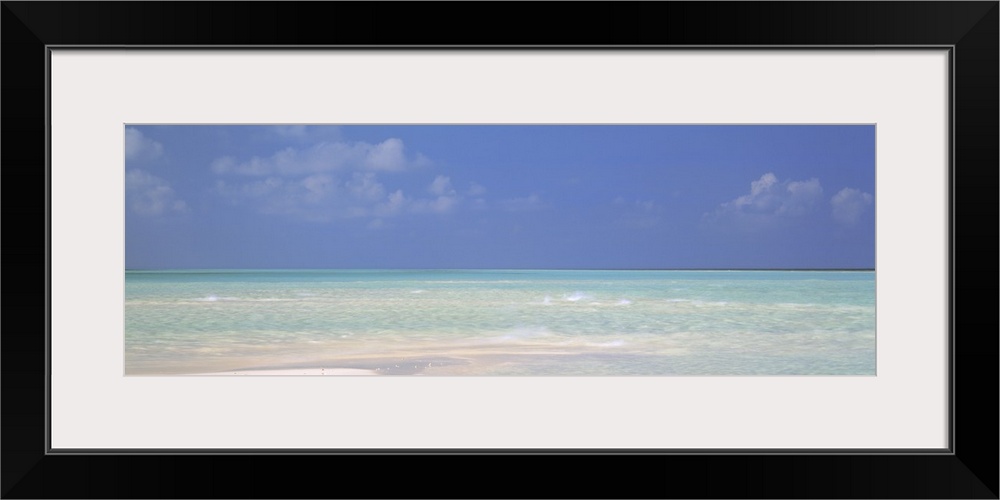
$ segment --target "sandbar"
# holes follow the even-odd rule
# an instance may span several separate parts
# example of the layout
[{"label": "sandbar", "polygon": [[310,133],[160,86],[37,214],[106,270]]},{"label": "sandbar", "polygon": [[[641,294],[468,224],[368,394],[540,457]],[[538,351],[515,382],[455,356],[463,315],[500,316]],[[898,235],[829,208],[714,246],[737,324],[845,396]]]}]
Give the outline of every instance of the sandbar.
[{"label": "sandbar", "polygon": [[286,368],[284,369],[257,369],[224,371],[218,372],[189,374],[192,376],[286,376],[290,375],[307,376],[324,376],[328,375],[347,376],[358,376],[379,375],[375,370],[355,368]]}]

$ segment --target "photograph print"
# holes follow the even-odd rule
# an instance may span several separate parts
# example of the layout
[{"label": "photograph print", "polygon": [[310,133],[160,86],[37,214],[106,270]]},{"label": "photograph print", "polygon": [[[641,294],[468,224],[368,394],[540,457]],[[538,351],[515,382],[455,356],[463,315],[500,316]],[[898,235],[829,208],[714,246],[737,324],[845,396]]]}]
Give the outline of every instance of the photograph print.
[{"label": "photograph print", "polygon": [[124,272],[124,375],[129,376],[558,376],[581,377],[656,376],[872,376],[876,375],[876,155],[876,126],[868,124],[826,125],[184,125],[124,124],[125,267]]}]

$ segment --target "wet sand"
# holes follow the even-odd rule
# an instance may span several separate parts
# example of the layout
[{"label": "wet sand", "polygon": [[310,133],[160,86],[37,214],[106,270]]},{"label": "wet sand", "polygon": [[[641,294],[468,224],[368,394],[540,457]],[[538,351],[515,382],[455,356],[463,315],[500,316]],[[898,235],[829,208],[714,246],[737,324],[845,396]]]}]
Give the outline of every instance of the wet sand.
[{"label": "wet sand", "polygon": [[269,369],[241,370],[191,374],[187,376],[287,376],[291,375],[298,376],[324,376],[328,375],[343,376],[361,376],[378,375],[377,371],[364,369],[350,368],[299,368],[295,369]]}]

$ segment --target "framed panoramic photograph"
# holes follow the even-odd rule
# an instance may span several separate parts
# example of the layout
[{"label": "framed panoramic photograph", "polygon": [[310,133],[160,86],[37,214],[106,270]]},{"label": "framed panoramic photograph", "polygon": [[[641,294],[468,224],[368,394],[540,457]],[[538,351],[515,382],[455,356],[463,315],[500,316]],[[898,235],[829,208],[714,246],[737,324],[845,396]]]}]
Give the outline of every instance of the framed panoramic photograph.
[{"label": "framed panoramic photograph", "polygon": [[[416,473],[429,460],[486,483],[497,480],[470,455],[529,465],[587,455],[598,461],[580,468],[597,483],[568,489],[558,480],[529,495],[511,484],[481,496],[727,497],[894,497],[997,498],[996,433],[971,420],[996,421],[996,400],[970,395],[997,379],[995,320],[955,306],[959,248],[997,245],[991,234],[957,232],[956,218],[993,228],[997,159],[997,3],[658,4],[680,17],[711,13],[723,21],[700,34],[670,32],[621,47],[586,37],[526,47],[472,38],[455,45],[368,39],[362,30],[318,41],[247,28],[279,18],[307,33],[322,4],[92,4],[11,2],[3,10],[7,102],[23,100],[32,87],[47,97],[32,108],[5,106],[5,166],[21,162],[38,176],[7,179],[45,187],[44,324],[37,336],[4,335],[6,396],[4,452],[23,460],[5,461],[3,496],[298,497],[307,490],[266,479],[239,485],[247,454],[264,467],[296,469],[309,460],[353,475],[372,465]],[[449,496],[444,490],[355,484],[333,496]],[[669,482],[658,471],[622,490],[616,473],[668,469],[684,473]],[[377,14],[374,4],[330,4],[338,19]],[[731,39],[725,26],[750,15],[773,20]],[[155,28],[84,29],[109,15]],[[964,262],[973,289],[991,264]],[[82,487],[75,478],[76,463],[99,472]],[[820,19],[857,19],[846,35]],[[403,5],[385,16],[403,20],[414,7]],[[210,18],[218,28],[208,38],[197,27]],[[112,456],[129,465],[112,470],[99,465]],[[712,476],[735,474],[741,481],[716,483]],[[246,24],[225,24],[237,11]]]},{"label": "framed panoramic photograph", "polygon": [[[78,230],[92,217],[124,221],[99,238],[114,244],[87,249],[53,244],[52,310],[81,311],[52,317],[53,396],[106,386],[105,411],[88,413],[71,398],[51,417],[54,449],[436,449],[947,449],[947,51],[941,50],[800,53],[792,51],[500,51],[472,53],[443,50],[282,52],[54,51],[52,55],[52,236]],[[265,90],[245,82],[264,67],[300,83],[294,96],[245,105]],[[706,80],[732,81],[750,65],[756,69],[730,97],[692,92]],[[247,433],[278,417],[273,410],[311,415],[288,433]],[[200,101],[179,93],[169,75],[202,73],[198,93],[228,96]],[[374,415],[390,415],[406,400],[428,409],[392,426],[366,425]],[[368,90],[410,66],[441,77]],[[71,202],[86,182],[112,188],[101,205]],[[629,81],[630,95],[603,102],[593,98],[611,83],[596,74]],[[752,428],[696,426],[707,417],[737,413]],[[91,318],[107,336],[75,335],[76,314]],[[191,397],[203,398],[197,425],[178,425]],[[82,169],[74,165],[83,156],[120,164],[118,169]],[[531,73],[539,82],[512,91],[504,76]],[[606,425],[610,412],[630,414],[626,430]],[[367,409],[338,415],[334,427],[325,416],[346,407]],[[489,422],[509,424],[486,434],[473,430]],[[165,429],[146,435],[138,428],[159,421]],[[247,416],[237,425],[223,422],[233,411]],[[819,434],[811,426],[824,421],[839,424]],[[937,275],[911,273],[913,267],[942,269]],[[874,80],[863,86],[851,85],[859,72]],[[253,389],[254,398],[218,397]],[[779,86],[771,76],[799,71]],[[118,280],[99,280],[113,264]],[[260,399],[283,403],[259,410]],[[479,100],[483,88],[497,97]]]},{"label": "framed panoramic photograph", "polygon": [[455,376],[876,375],[875,232],[876,127],[872,125],[125,125],[125,250],[124,375],[408,375]]}]

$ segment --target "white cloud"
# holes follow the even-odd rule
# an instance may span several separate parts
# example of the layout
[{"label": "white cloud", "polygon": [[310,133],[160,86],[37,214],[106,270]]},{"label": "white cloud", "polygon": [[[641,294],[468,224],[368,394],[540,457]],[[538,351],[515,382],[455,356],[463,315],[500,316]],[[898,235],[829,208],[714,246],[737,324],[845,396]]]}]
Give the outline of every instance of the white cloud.
[{"label": "white cloud", "polygon": [[777,183],[777,179],[775,175],[769,172],[763,175],[759,180],[751,182],[751,195],[756,196],[764,193]]},{"label": "white cloud", "polygon": [[306,192],[304,198],[308,203],[317,203],[321,201],[327,196],[332,193],[337,189],[336,181],[331,176],[323,174],[317,174],[306,177],[301,183]]},{"label": "white cloud", "polygon": [[[456,193],[447,177],[437,176],[429,185],[428,191],[439,195],[422,198],[407,197],[401,188],[389,192],[374,172],[353,172],[348,180],[342,182],[329,173],[317,173],[299,178],[286,178],[274,175],[261,179],[217,180],[215,191],[234,204],[246,206],[261,213],[286,215],[320,222],[343,218],[366,217],[385,219],[406,214],[444,214],[452,212],[462,202],[462,197]],[[384,225],[384,221],[371,227]]]},{"label": "white cloud", "polygon": [[[255,204],[261,213],[280,213],[287,212],[296,198],[289,192],[295,190],[294,186],[286,184],[284,180],[276,177],[270,177],[265,179],[239,184],[231,184],[219,179],[216,184],[216,191],[222,195],[234,204],[242,204],[246,203]],[[305,193],[300,193],[300,198],[305,199]]]},{"label": "white cloud", "polygon": [[806,214],[810,211],[822,200],[823,192],[822,188],[818,179],[814,178],[806,181],[790,181],[786,183],[786,190],[788,195],[783,201],[777,213],[782,215],[799,216]]},{"label": "white cloud", "polygon": [[412,159],[406,159],[403,142],[399,139],[391,138],[379,144],[372,144],[364,142],[322,142],[308,147],[300,148],[289,147],[276,152],[269,157],[254,157],[240,163],[233,157],[218,158],[210,164],[212,171],[218,174],[237,174],[254,176],[277,175],[287,176],[329,172],[341,170],[382,171],[400,171],[429,164],[425,156],[417,155]]},{"label": "white cloud", "polygon": [[352,180],[347,182],[347,186],[351,191],[352,195],[362,200],[375,201],[382,199],[386,193],[383,185],[377,181],[375,173],[368,173],[354,173]]},{"label": "white cloud", "polygon": [[477,196],[481,196],[486,193],[486,189],[481,185],[477,183],[472,182],[467,192],[468,195],[476,197]]},{"label": "white cloud", "polygon": [[434,213],[441,214],[449,212],[459,203],[460,199],[452,185],[448,176],[437,175],[428,188],[428,192],[436,196],[436,198],[415,200],[410,204],[411,211],[418,213]]},{"label": "white cloud", "polygon": [[503,210],[515,212],[518,211],[525,211],[536,210],[544,207],[545,205],[537,194],[533,194],[529,196],[514,198],[501,201],[500,205]]},{"label": "white cloud", "polygon": [[143,133],[139,130],[134,128],[125,128],[125,160],[148,161],[161,157],[163,153],[163,144],[145,137]]},{"label": "white cloud", "polygon": [[366,151],[364,161],[366,167],[376,170],[395,171],[402,170],[406,165],[406,161],[403,151],[403,142],[395,138],[390,138],[383,142],[370,148]]},{"label": "white cloud", "polygon": [[216,191],[233,202],[237,204],[247,200],[261,199],[273,195],[283,189],[285,183],[282,179],[275,177],[268,177],[270,178],[239,184],[234,184],[228,183],[222,180],[218,180],[216,184]]},{"label": "white cloud", "polygon": [[802,181],[785,180],[781,183],[773,173],[766,173],[757,180],[751,182],[750,193],[721,204],[714,213],[706,214],[704,218],[718,222],[734,222],[742,229],[749,230],[761,229],[783,220],[798,218],[810,213],[822,200],[823,190],[819,180],[815,178]]},{"label": "white cloud", "polygon": [[428,189],[429,192],[435,195],[442,196],[451,196],[455,195],[455,190],[452,188],[449,177],[438,175],[431,184]]},{"label": "white cloud", "polygon": [[635,203],[636,207],[642,210],[648,212],[653,211],[658,207],[652,200],[648,200],[642,201],[637,200]]},{"label": "white cloud", "polygon": [[[265,213],[285,214],[320,221],[346,217],[360,217],[385,218],[408,213],[425,213],[442,214],[450,212],[461,203],[462,199],[447,176],[438,175],[426,186],[430,197],[406,197],[401,189],[392,190],[381,182],[378,176],[385,172],[395,172],[429,165],[430,161],[423,155],[408,155],[402,140],[392,137],[378,144],[330,140],[304,147],[287,147],[268,156],[256,156],[242,161],[230,156],[216,158],[210,165],[211,171],[227,178],[218,181],[216,191],[236,204],[243,204]],[[310,127],[281,126],[270,128],[277,135],[291,138],[316,135]],[[259,178],[238,180],[243,176]]]},{"label": "white cloud", "polygon": [[126,200],[134,212],[141,215],[155,216],[170,212],[180,213],[188,211],[186,203],[178,198],[169,183],[163,179],[152,175],[142,170],[133,169],[126,172],[125,180],[126,194]]},{"label": "white cloud", "polygon": [[441,214],[450,212],[455,207],[458,202],[457,196],[440,196],[435,199],[419,200],[413,200],[411,207],[412,211],[416,213],[436,213]]},{"label": "white cloud", "polygon": [[322,141],[333,142],[343,142],[340,127],[327,125],[321,126],[316,126],[300,124],[287,124],[285,125],[275,125],[264,127],[271,137],[261,137],[260,139],[268,141],[279,141],[283,144],[293,143],[300,144],[314,144]]},{"label": "white cloud", "polygon": [[832,214],[834,219],[839,223],[845,226],[851,226],[855,224],[873,200],[872,195],[854,188],[844,188],[831,198]]},{"label": "white cloud", "polygon": [[234,171],[238,165],[236,159],[231,156],[226,156],[215,159],[210,165],[210,169],[214,172],[218,174],[226,173]]},{"label": "white cloud", "polygon": [[387,199],[383,186],[372,173],[357,173],[348,181],[342,183],[329,174],[319,173],[299,179],[285,179],[273,176],[248,182],[234,183],[218,180],[215,191],[235,204],[248,206],[261,213],[293,216],[307,220],[323,222],[341,218],[366,217],[376,215],[393,215],[398,207],[398,201],[392,194]]},{"label": "white cloud", "polygon": [[385,201],[377,204],[374,211],[377,215],[384,216],[389,216],[399,214],[407,202],[407,198],[403,194],[402,190],[397,189],[387,197]]},{"label": "white cloud", "polygon": [[349,204],[344,201],[342,194],[344,190],[340,188],[336,179],[324,174],[316,174],[297,180],[287,180],[274,176],[249,182],[234,184],[219,180],[216,185],[216,191],[234,204],[251,206],[260,213],[271,214],[291,215],[314,221],[325,221],[337,216],[346,216],[350,208]]}]

